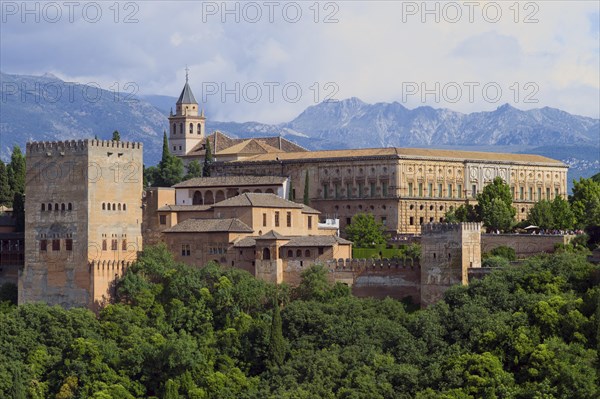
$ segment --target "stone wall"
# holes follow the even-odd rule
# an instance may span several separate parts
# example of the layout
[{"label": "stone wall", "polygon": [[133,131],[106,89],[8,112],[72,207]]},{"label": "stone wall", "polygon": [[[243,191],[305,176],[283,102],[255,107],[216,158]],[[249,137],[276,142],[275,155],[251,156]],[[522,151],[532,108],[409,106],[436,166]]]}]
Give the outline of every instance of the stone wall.
[{"label": "stone wall", "polygon": [[481,253],[489,252],[495,248],[502,246],[506,246],[514,249],[516,253],[517,257],[521,258],[535,255],[541,253],[553,253],[555,244],[568,244],[575,236],[561,235],[543,235],[521,234],[482,234],[481,239]]}]

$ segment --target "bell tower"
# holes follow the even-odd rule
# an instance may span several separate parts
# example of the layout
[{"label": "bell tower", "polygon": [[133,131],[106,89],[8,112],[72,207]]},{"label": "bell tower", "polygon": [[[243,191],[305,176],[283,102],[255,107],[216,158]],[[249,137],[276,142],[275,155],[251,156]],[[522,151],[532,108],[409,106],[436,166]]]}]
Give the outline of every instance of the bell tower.
[{"label": "bell tower", "polygon": [[189,85],[189,70],[186,66],[186,81],[183,89],[177,101],[175,115],[171,109],[169,120],[169,124],[170,128],[169,139],[170,150],[173,155],[180,156],[186,156],[194,147],[203,142],[205,135],[205,119],[203,110],[199,113],[199,107],[195,98]]}]

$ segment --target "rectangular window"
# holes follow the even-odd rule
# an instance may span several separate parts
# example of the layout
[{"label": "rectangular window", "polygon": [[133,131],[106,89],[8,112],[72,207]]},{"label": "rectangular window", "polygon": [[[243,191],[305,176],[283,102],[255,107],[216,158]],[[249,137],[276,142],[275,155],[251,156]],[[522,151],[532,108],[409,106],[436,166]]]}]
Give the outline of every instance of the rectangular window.
[{"label": "rectangular window", "polygon": [[385,198],[386,197],[388,196],[388,182],[384,182],[386,181],[382,182],[382,194]]},{"label": "rectangular window", "polygon": [[358,183],[358,197],[361,198],[364,196],[364,184],[362,183]]},{"label": "rectangular window", "polygon": [[438,197],[442,197],[443,195],[443,185],[440,183],[438,183]]},{"label": "rectangular window", "polygon": [[323,255],[324,253],[324,248],[322,247],[318,247],[318,253],[319,255]]},{"label": "rectangular window", "polygon": [[528,199],[529,201],[533,201],[533,189],[534,188],[530,187],[528,189]]},{"label": "rectangular window", "polygon": [[457,190],[458,198],[462,198],[462,186],[460,183],[457,187]]},{"label": "rectangular window", "polygon": [[166,215],[160,215],[159,218],[159,223],[162,225],[166,225]]},{"label": "rectangular window", "polygon": [[47,241],[46,239],[42,239],[41,241],[40,239],[40,251],[47,251]]},{"label": "rectangular window", "polygon": [[103,251],[107,251],[107,241],[108,240],[104,239],[102,241],[102,249]]},{"label": "rectangular window", "polygon": [[542,199],[542,192],[540,187],[538,187],[537,190],[537,201],[541,201]]},{"label": "rectangular window", "polygon": [[418,188],[418,193],[419,197],[422,197],[423,195],[423,183],[419,183]]},{"label": "rectangular window", "polygon": [[453,186],[452,184],[448,184],[447,187],[447,197],[452,198],[453,198]]},{"label": "rectangular window", "polygon": [[275,213],[275,227],[279,227],[279,213],[277,210]]},{"label": "rectangular window", "polygon": [[559,197],[559,189],[557,188],[555,188],[554,193],[555,198]]},{"label": "rectangular window", "polygon": [[408,184],[408,196],[411,197],[413,196],[413,184],[414,183],[410,182]]},{"label": "rectangular window", "polygon": [[312,216],[308,216],[308,229],[311,230],[312,228]]},{"label": "rectangular window", "polygon": [[550,200],[550,192],[551,192],[550,188],[546,188],[546,199],[549,200]]},{"label": "rectangular window", "polygon": [[375,197],[376,195],[376,184],[375,182],[371,182],[370,185],[370,195],[371,197]]},{"label": "rectangular window", "polygon": [[263,227],[267,226],[267,214],[265,213],[262,214],[262,219]]},{"label": "rectangular window", "polygon": [[128,240],[124,239],[122,241],[122,251],[127,251],[127,241]]},{"label": "rectangular window", "polygon": [[519,190],[519,196],[520,200],[523,200],[524,198],[524,187],[520,187]]},{"label": "rectangular window", "polygon": [[52,242],[52,250],[55,251],[60,251],[60,239],[53,239]]},{"label": "rectangular window", "polygon": [[472,185],[472,192],[471,196],[474,198],[476,197],[477,193],[477,187],[476,185]]},{"label": "rectangular window", "polygon": [[346,224],[349,225],[351,224],[351,218],[346,218]]},{"label": "rectangular window", "polygon": [[383,216],[381,218],[381,222],[385,227],[387,220],[387,218]]},{"label": "rectangular window", "polygon": [[348,198],[352,198],[352,186],[349,184],[346,185],[346,190],[347,196]]},{"label": "rectangular window", "polygon": [[287,227],[292,227],[292,216],[291,212],[287,212],[286,217],[286,223]]},{"label": "rectangular window", "polygon": [[335,183],[334,187],[335,193],[335,197],[337,200],[340,196],[339,193],[339,184],[337,183]]},{"label": "rectangular window", "polygon": [[[190,244],[182,244],[181,255],[186,257],[191,255],[191,248]],[[210,252],[212,252],[211,250]]]},{"label": "rectangular window", "polygon": [[71,239],[66,239],[65,244],[65,249],[68,251],[72,251],[73,249],[73,240]]},{"label": "rectangular window", "polygon": [[327,199],[329,195],[328,194],[328,185],[326,184],[324,185],[323,186],[323,198],[326,199]]},{"label": "rectangular window", "polygon": [[410,226],[414,225],[414,217],[410,217],[409,220],[409,225],[412,225]]},{"label": "rectangular window", "polygon": [[428,183],[428,195],[429,197],[433,197],[433,185],[432,183]]},{"label": "rectangular window", "polygon": [[424,217],[420,217],[419,220],[419,224],[422,225],[424,224]]},{"label": "rectangular window", "polygon": [[112,239],[111,242],[111,250],[114,251],[118,250],[118,240],[116,239]]}]

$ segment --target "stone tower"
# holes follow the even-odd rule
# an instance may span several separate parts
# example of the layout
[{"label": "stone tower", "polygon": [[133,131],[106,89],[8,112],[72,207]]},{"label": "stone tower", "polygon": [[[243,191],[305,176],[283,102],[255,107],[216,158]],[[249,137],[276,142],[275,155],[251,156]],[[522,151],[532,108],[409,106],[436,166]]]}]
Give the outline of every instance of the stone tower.
[{"label": "stone tower", "polygon": [[205,119],[203,110],[198,116],[199,111],[199,107],[190,87],[188,81],[188,75],[186,69],[186,82],[182,91],[177,101],[175,114],[171,111],[169,118],[170,133],[169,136],[169,142],[171,153],[178,156],[183,156],[187,154],[199,144],[203,142],[205,137]]},{"label": "stone tower", "polygon": [[27,169],[25,195],[25,267],[19,274],[19,304],[38,301],[70,307],[87,307],[95,310],[104,304],[110,295],[111,284],[137,256],[142,247],[142,143],[94,140],[27,143],[26,156]]},{"label": "stone tower", "polygon": [[481,268],[481,225],[477,223],[459,223],[455,224],[436,223],[423,225],[421,243],[422,248],[421,263],[421,306],[425,307],[442,299],[444,292],[453,285],[460,284],[464,285],[468,284],[468,268]]}]

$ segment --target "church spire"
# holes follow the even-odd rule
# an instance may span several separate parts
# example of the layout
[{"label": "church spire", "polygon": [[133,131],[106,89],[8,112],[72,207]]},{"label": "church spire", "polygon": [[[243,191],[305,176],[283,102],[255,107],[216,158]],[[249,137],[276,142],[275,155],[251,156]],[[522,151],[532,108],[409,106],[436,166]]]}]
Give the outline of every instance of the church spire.
[{"label": "church spire", "polygon": [[198,104],[193,94],[190,86],[189,85],[189,69],[186,64],[185,72],[186,70],[186,81],[183,89],[180,95],[176,104],[178,105],[183,104],[193,104],[197,105]]}]

